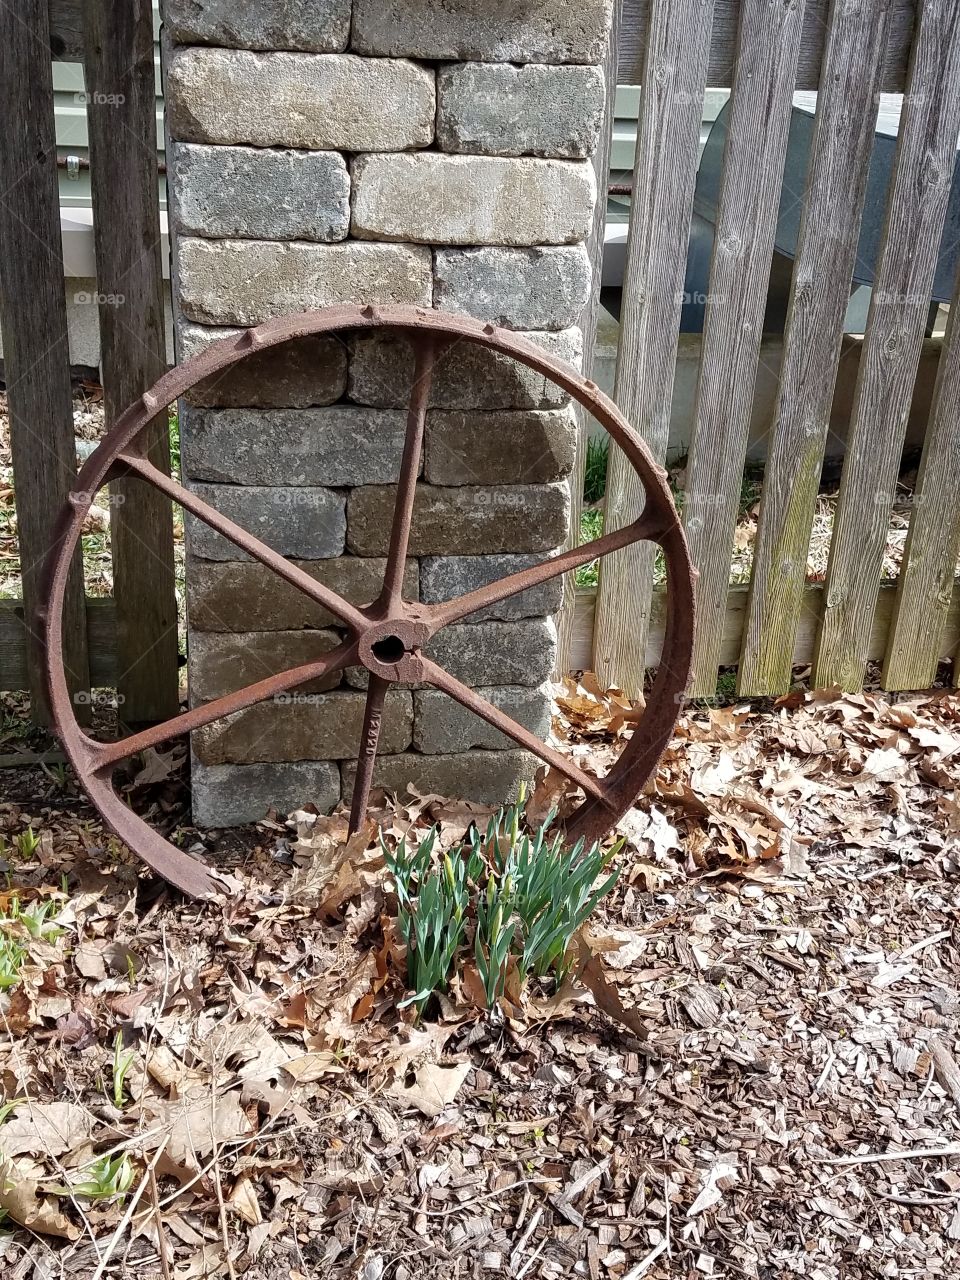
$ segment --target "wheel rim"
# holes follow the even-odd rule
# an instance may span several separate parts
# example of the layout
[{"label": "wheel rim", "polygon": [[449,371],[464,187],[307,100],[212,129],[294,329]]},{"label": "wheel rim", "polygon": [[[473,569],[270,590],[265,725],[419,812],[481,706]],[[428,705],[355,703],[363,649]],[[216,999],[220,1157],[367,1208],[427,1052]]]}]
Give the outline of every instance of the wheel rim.
[{"label": "wheel rim", "polygon": [[[679,518],[663,471],[614,405],[592,382],[517,334],[466,318],[413,307],[340,306],[271,320],[213,344],[197,356],[172,369],[121,415],[79,472],[57,524],[46,568],[46,589],[37,620],[43,642],[47,687],[56,731],[86,793],[107,823],[150,868],[187,893],[202,898],[221,893],[228,882],[213,870],[169,842],[129,809],[112,789],[111,772],[121,760],[316,679],[358,664],[370,674],[349,820],[352,831],[360,827],[374,775],[385,693],[392,682],[426,682],[440,689],[580,787],[586,798],[564,823],[568,838],[591,842],[610,830],[636,799],[656,765],[674,728],[690,673],[693,640],[694,576]],[[389,328],[406,334],[414,347],[415,369],[383,587],[376,601],[362,608],[349,603],[152,465],[141,447],[144,428],[164,409],[200,382],[256,353],[308,335]],[[130,475],[148,482],[330,612],[350,634],[341,644],[318,659],[246,686],[116,742],[100,743],[84,733],[73,710],[63,661],[62,608],[71,561],[88,508],[104,483]],[[485,347],[531,368],[561,388],[593,416],[625,454],[642,481],[647,501],[639,518],[620,529],[444,603],[433,605],[404,601],[401,591],[433,372],[437,356],[461,340]],[[547,745],[423,654],[423,647],[440,629],[477,611],[643,539],[661,546],[668,580],[666,624],[662,656],[643,716],[608,775],[599,780]]]}]

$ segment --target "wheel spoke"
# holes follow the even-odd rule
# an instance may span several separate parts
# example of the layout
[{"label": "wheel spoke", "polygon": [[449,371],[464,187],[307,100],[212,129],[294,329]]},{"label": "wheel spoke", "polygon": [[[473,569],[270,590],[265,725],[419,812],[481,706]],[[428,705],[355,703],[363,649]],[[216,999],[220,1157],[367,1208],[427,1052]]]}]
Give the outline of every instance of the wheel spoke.
[{"label": "wheel spoke", "polygon": [[364,716],[360,749],[352,796],[349,829],[351,835],[359,830],[368,804],[381,728],[385,695],[390,682],[370,673]]},{"label": "wheel spoke", "polygon": [[316,661],[292,668],[196,707],[180,715],[115,742],[102,743],[86,738],[91,771],[97,773],[107,770],[123,759],[192,731],[310,681],[329,675],[349,665],[355,654],[355,641],[345,641]]},{"label": "wheel spoke", "polygon": [[676,517],[665,518],[658,513],[650,514],[645,510],[637,520],[617,530],[562,553],[550,559],[434,607],[431,611],[432,623],[438,628],[458,621],[466,616],[577,568],[598,558],[641,540],[658,541],[668,530]]},{"label": "wheel spoke", "polygon": [[132,453],[122,453],[118,460],[132,472],[152,484],[181,506],[327,610],[357,633],[367,625],[367,619],[361,611],[277,552],[222,514],[146,460]]},{"label": "wheel spoke", "polygon": [[542,742],[533,734],[476,692],[465,685],[429,659],[422,657],[423,679],[431,683],[495,728],[499,730],[582,788],[587,795],[612,808],[613,804],[600,780],[587,774],[565,756]]},{"label": "wheel spoke", "polygon": [[378,606],[385,614],[393,610],[401,598],[404,573],[412,522],[417,480],[422,453],[426,417],[438,348],[434,335],[426,334],[414,339],[415,359],[414,382],[409,401],[407,423],[391,531],[391,538],[383,586]]}]

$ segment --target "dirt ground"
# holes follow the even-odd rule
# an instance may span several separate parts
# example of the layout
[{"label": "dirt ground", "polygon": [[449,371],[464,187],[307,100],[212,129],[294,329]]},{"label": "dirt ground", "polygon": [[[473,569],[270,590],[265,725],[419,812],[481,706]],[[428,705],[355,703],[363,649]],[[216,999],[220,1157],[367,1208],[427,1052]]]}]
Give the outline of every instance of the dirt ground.
[{"label": "dirt ground", "polygon": [[[6,877],[0,935],[26,949],[14,981],[2,990],[2,1122],[0,1273],[14,1280],[86,1276],[308,1278],[587,1277],[591,1280],[716,1276],[846,1278],[954,1275],[960,1258],[960,895],[960,697],[944,691],[907,698],[795,692],[775,705],[688,709],[651,789],[623,823],[622,878],[580,940],[579,976],[557,991],[545,986],[490,1016],[473,1005],[465,972],[419,1027],[397,1007],[404,985],[387,941],[393,904],[374,829],[345,845],[342,823],[305,812],[239,832],[201,834],[185,825],[181,750],[140,760],[124,782],[131,803],[176,841],[213,860],[239,883],[230,902],[189,904],[143,874],[100,825],[57,764],[5,773],[0,814]],[[582,763],[603,771],[630,732],[629,709],[586,683],[559,688],[555,736]],[[454,848],[478,813],[449,800],[409,796],[375,814],[389,840],[440,823],[442,844]],[[549,805],[549,780],[531,795],[527,817],[535,824]],[[3,732],[16,733],[17,707],[8,703]]]}]

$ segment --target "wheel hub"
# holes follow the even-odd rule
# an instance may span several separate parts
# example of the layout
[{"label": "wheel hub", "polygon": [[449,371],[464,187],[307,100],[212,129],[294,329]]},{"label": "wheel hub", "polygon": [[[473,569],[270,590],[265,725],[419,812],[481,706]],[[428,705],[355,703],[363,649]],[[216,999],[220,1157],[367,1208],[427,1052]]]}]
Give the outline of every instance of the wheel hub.
[{"label": "wheel hub", "polygon": [[361,636],[358,643],[358,660],[370,673],[388,681],[414,683],[422,680],[423,670],[420,653],[430,636],[430,628],[424,623],[401,616],[371,625]]}]

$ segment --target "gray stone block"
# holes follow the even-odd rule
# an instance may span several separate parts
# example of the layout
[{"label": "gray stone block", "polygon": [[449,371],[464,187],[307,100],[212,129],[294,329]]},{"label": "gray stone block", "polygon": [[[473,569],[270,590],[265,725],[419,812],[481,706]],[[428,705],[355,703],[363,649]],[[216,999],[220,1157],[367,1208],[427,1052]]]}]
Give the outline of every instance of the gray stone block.
[{"label": "gray stone block", "polygon": [[400,410],[379,410],[342,404],[323,408],[264,410],[188,410],[181,418],[181,440],[184,474],[193,479],[241,484],[346,486],[396,482],[399,473],[407,416]]},{"label": "gray stone block", "polygon": [[[515,751],[474,751],[449,755],[408,754],[378,757],[374,773],[374,786],[388,790],[401,798],[408,795],[408,785],[412,785],[419,794],[435,793],[448,797],[496,806],[510,803],[517,798],[520,782],[532,782],[541,764],[538,758],[527,752]],[[352,795],[357,766],[351,761],[341,766],[343,800],[349,801]]]},{"label": "gray stone block", "polygon": [[[426,557],[420,561],[420,595],[424,603],[441,603],[466,594],[540,562],[544,557],[536,555],[493,555],[489,556],[460,556]],[[555,614],[562,604],[563,579],[559,576],[467,616],[463,622],[474,623],[488,619],[511,620]]]},{"label": "gray stone block", "polygon": [[488,0],[354,0],[351,45],[357,52],[378,55],[397,55],[440,60],[475,59],[492,62],[597,63],[602,62],[612,11],[612,0],[535,0],[503,0],[492,7]]},{"label": "gray stone block", "polygon": [[340,775],[338,765],[327,760],[284,763],[272,762],[248,765],[205,765],[194,756],[191,766],[191,801],[193,822],[200,827],[226,828],[261,821],[271,809],[284,816],[312,802],[322,814],[331,811],[340,800]]},{"label": "gray stone block", "polygon": [[218,48],[176,48],[166,62],[165,97],[170,134],[175,141],[339,151],[389,151],[428,146],[433,140],[435,117],[435,80],[433,71],[404,60],[370,59],[346,54],[264,53]]},{"label": "gray stone block", "polygon": [[488,412],[436,411],[427,416],[424,475],[429,483],[439,485],[490,484],[495,485],[530,484],[554,481],[569,475],[574,466],[578,433],[577,421],[571,409],[546,411],[533,410]]},{"label": "gray stone block", "polygon": [[[356,759],[360,746],[365,694],[344,688],[325,693],[308,694],[295,692],[279,695],[276,700],[258,704],[193,732],[192,743],[195,756],[206,765],[326,759]],[[385,756],[406,750],[411,740],[413,719],[412,696],[408,691],[391,688],[386,694],[381,727],[380,744]]]},{"label": "gray stone block", "polygon": [[320,309],[335,303],[405,303],[430,305],[432,297],[432,256],[427,249],[411,246],[351,242],[327,245],[291,242],[186,238],[179,240],[177,259],[179,300],[185,318],[204,325],[249,326],[292,311]]},{"label": "gray stone block", "polygon": [[602,124],[605,96],[603,69],[597,66],[558,66],[498,64],[487,62],[460,64],[441,68],[438,74],[437,144],[443,151],[505,156],[530,155],[552,158],[587,158],[594,152]]},{"label": "gray stone block", "polygon": [[[554,621],[548,617],[514,621],[489,621],[476,624],[456,624],[445,628],[428,643],[425,653],[459,681],[472,688],[497,684],[523,686],[537,685],[549,678],[555,666],[557,635]],[[345,683],[353,688],[363,689],[368,686],[369,674],[363,666],[346,668]],[[429,687],[429,681],[423,681],[403,688],[421,689]]]},{"label": "gray stone block", "polygon": [[435,255],[435,282],[434,304],[437,308],[463,314],[513,330],[560,330],[577,324],[589,298],[591,283],[591,264],[583,245],[567,247],[438,249]]},{"label": "gray stone block", "polygon": [[346,48],[349,40],[351,20],[351,0],[164,0],[164,28],[177,43],[260,50],[297,50],[309,52],[339,52]]},{"label": "gray stone block", "polygon": [[[496,729],[441,691],[434,689],[422,689],[414,693],[414,723],[413,746],[426,754],[454,753],[478,748],[488,750],[516,750],[516,742]],[[552,703],[549,693],[543,688],[510,687],[482,687],[476,691],[505,714],[544,741],[550,732]]]},{"label": "gray stone block", "polygon": [[[323,488],[295,488],[194,484],[189,487],[197,496],[282,555],[313,559],[323,559],[341,554],[344,548],[346,523],[344,496]],[[247,560],[245,553],[190,513],[185,513],[185,525],[189,549],[192,555],[211,560]]]},{"label": "gray stone block", "polygon": [[[417,487],[409,549],[411,555],[476,554],[553,550],[564,543],[568,533],[570,501],[568,485],[560,482],[546,485],[518,485],[495,488],[468,486],[443,488],[421,484]],[[348,496],[347,540],[350,550],[357,555],[384,555],[389,545],[395,487],[370,486],[353,489]]]},{"label": "gray stone block", "polygon": [[[214,562],[190,557],[186,573],[187,613],[192,636],[200,632],[270,632],[327,627],[336,620],[327,611],[260,563],[245,561]],[[384,558],[343,557],[321,561],[296,561],[299,567],[352,604],[365,605],[376,599],[382,587],[386,563]],[[404,599],[416,601],[419,593],[417,560],[408,560],[403,587]]]},{"label": "gray stone block", "polygon": [[[337,632],[329,630],[304,630],[280,632],[254,632],[239,634],[192,631],[189,638],[189,690],[192,705],[208,701],[297,666],[316,661],[340,643],[341,638]],[[343,672],[339,671],[299,687],[297,692],[307,693],[323,692],[341,685]]]},{"label": "gray stone block", "polygon": [[219,238],[229,237],[330,242],[344,240],[348,234],[350,215],[350,181],[344,157],[334,152],[263,149],[241,146],[213,146],[181,143],[171,145],[172,179],[169,186],[173,225],[179,234]]},{"label": "gray stone block", "polygon": [[[253,352],[232,368],[203,380],[183,398],[189,405],[232,408],[254,407],[271,408],[320,406],[334,403],[345,394],[347,377],[347,347],[341,339],[321,335],[310,335],[267,350]],[[244,330],[237,328],[216,328],[194,324],[181,319],[177,326],[178,359],[182,362],[200,353],[215,341],[239,336]]]},{"label": "gray stone block", "polygon": [[556,627],[552,619],[542,618],[508,622],[489,621],[468,625],[451,625],[437,633],[426,648],[427,655],[459,680],[473,688],[496,685],[538,686],[549,678],[555,665],[557,637]]},{"label": "gray stone block", "polygon": [[[532,369],[507,356],[469,342],[457,343],[437,361],[430,399],[432,408],[469,409],[555,408],[569,403],[569,397],[559,386]],[[348,395],[353,402],[381,407],[402,407],[408,403],[414,380],[414,353],[407,339],[394,335],[368,332],[350,340]],[[582,333],[573,327],[557,333],[533,332],[521,335],[545,351],[579,370],[582,359]]]},{"label": "gray stone block", "polygon": [[365,239],[460,245],[563,245],[583,240],[591,228],[596,190],[593,168],[590,162],[446,155],[433,152],[360,156],[352,165],[352,235]]}]

